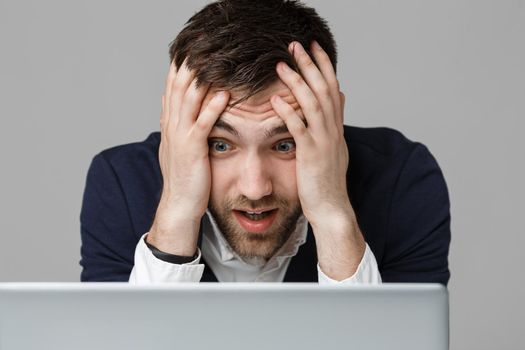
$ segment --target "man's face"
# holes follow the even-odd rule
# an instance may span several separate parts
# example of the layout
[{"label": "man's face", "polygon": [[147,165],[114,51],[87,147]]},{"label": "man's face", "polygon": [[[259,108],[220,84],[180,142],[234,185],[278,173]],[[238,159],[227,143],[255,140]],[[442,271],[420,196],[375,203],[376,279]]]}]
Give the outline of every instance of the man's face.
[{"label": "man's face", "polygon": [[[241,256],[270,258],[287,240],[295,228],[297,220],[302,212],[298,196],[296,179],[295,144],[282,119],[278,117],[271,107],[270,98],[273,94],[277,94],[290,104],[302,115],[297,102],[291,92],[280,80],[268,88],[232,108],[227,108],[220,117],[209,136],[211,173],[212,179],[209,209],[230,246]],[[240,95],[231,91],[230,102],[235,101]],[[211,90],[202,105],[206,104],[213,95]]]}]

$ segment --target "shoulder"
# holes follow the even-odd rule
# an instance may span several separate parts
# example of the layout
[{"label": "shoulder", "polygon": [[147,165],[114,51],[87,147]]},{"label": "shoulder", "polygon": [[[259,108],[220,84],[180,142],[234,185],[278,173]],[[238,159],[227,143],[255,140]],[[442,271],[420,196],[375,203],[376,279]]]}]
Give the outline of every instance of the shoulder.
[{"label": "shoulder", "polygon": [[162,181],[158,157],[158,150],[160,142],[160,132],[153,132],[145,140],[120,145],[105,149],[94,156],[88,174],[88,181],[106,182],[114,178],[122,189],[135,193],[144,188],[150,191],[155,191]]},{"label": "shoulder", "polygon": [[412,148],[416,146],[416,142],[410,140],[398,130],[385,127],[370,127],[366,128],[344,125],[344,136],[349,148],[358,151],[373,154],[382,157],[389,157],[394,156],[402,152],[409,152]]},{"label": "shoulder", "polygon": [[424,144],[410,140],[399,131],[389,128],[383,127],[365,128],[345,126],[344,131],[349,154],[349,167],[347,173],[350,187],[355,197],[369,198],[374,194],[381,196],[394,192],[399,183],[400,178],[408,182],[416,181],[419,176],[430,171],[440,171],[439,166],[433,156]]},{"label": "shoulder", "polygon": [[437,166],[437,163],[430,151],[423,143],[411,140],[399,131],[385,127],[379,127],[365,128],[349,126],[345,125],[344,134],[349,149],[350,157],[356,161],[362,160],[372,164],[384,164],[397,165],[397,167],[407,167],[424,165],[430,162]]},{"label": "shoulder", "polygon": [[350,162],[349,167],[349,175],[352,175],[355,184],[360,186],[366,184],[380,187],[384,190],[389,191],[404,164],[413,150],[418,147],[419,143],[412,141],[396,130],[384,127],[365,128],[349,126],[344,126],[344,134],[348,149]]},{"label": "shoulder", "polygon": [[121,215],[128,215],[128,219],[111,219],[115,223],[124,223],[128,220],[132,222],[134,234],[134,245],[138,241],[139,237],[149,229],[159,200],[162,186],[162,177],[158,160],[158,150],[160,142],[160,132],[153,132],[144,140],[120,145],[105,149],[95,155],[88,170],[84,199],[83,222],[99,219],[89,219],[86,214],[90,208],[102,207],[101,203],[105,203],[103,207],[112,209],[105,210],[114,216]]},{"label": "shoulder", "polygon": [[103,150],[94,157],[104,158],[103,159],[113,165],[118,166],[125,166],[131,162],[156,160],[157,158],[158,150],[160,142],[160,132],[151,132],[144,141],[139,141],[115,146]]},{"label": "shoulder", "polygon": [[101,151],[93,159],[92,166],[97,166],[97,164],[104,164],[110,167],[117,176],[131,176],[131,174],[151,176],[156,178],[159,171],[158,156],[158,150],[160,142],[160,132],[151,132],[145,140],[114,146]]}]

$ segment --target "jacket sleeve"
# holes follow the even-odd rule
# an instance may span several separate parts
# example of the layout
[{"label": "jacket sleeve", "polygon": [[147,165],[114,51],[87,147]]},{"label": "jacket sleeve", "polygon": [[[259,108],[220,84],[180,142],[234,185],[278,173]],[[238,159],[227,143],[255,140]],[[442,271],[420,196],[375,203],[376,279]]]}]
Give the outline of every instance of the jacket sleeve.
[{"label": "jacket sleeve", "polygon": [[130,217],[128,204],[116,173],[102,152],[94,157],[88,171],[80,216],[81,236],[81,256],[80,265],[82,266],[81,281],[128,281],[133,265],[133,257],[135,246],[137,242]]},{"label": "jacket sleeve", "polygon": [[451,236],[450,227],[450,207],[448,191],[443,175],[435,159],[424,145],[417,143],[410,153],[400,173],[393,191],[388,224],[385,254],[380,267],[383,282],[432,282],[447,285],[450,275],[448,267],[448,255]]}]

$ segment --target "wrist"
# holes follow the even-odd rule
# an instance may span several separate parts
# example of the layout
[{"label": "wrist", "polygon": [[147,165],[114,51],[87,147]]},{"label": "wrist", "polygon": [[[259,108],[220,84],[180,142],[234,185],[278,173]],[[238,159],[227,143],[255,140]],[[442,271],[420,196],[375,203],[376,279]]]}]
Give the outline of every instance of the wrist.
[{"label": "wrist", "polygon": [[154,246],[161,251],[171,254],[185,256],[193,256],[197,248],[199,230],[200,226],[200,221],[196,222],[192,220],[164,220],[157,216],[156,217],[149,232],[146,236],[146,242]]},{"label": "wrist", "polygon": [[324,211],[327,213],[316,219],[312,219],[308,218],[310,224],[313,230],[316,235],[316,239],[322,239],[322,235],[335,236],[342,238],[361,234],[353,208],[351,206],[337,211],[333,208]]},{"label": "wrist", "polygon": [[174,264],[186,264],[192,262],[198,258],[198,248],[193,256],[186,256],[176,255],[164,252],[160,250],[156,247],[148,243],[146,239],[147,236],[143,238],[146,245],[157,259]]},{"label": "wrist", "polygon": [[327,227],[312,228],[316,239],[317,253],[319,265],[324,273],[331,278],[337,280],[342,280],[352,276],[357,270],[366,249],[366,243],[358,225],[357,220],[354,218],[346,221],[337,221],[338,225],[331,224]]},{"label": "wrist", "polygon": [[165,189],[162,192],[155,216],[155,220],[162,221],[163,224],[169,224],[173,221],[175,225],[177,222],[186,223],[195,223],[200,224],[200,221],[206,210],[206,205],[202,205],[201,201],[194,202],[194,197],[190,200]]}]

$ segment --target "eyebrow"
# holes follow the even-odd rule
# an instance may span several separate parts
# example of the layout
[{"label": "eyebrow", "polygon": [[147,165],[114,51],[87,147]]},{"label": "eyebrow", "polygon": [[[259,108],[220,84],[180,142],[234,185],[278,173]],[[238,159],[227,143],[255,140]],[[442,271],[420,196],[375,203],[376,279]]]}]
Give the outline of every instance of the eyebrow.
[{"label": "eyebrow", "polygon": [[[214,128],[222,129],[240,138],[240,134],[237,129],[230,124],[226,121],[220,118],[215,122]],[[265,138],[270,138],[282,134],[289,133],[287,126],[283,123],[279,125],[270,129],[265,130],[264,133]]]},{"label": "eyebrow", "polygon": [[240,137],[240,135],[238,131],[230,124],[221,118],[219,118],[214,125],[213,128],[217,128],[222,129],[238,137]]}]

